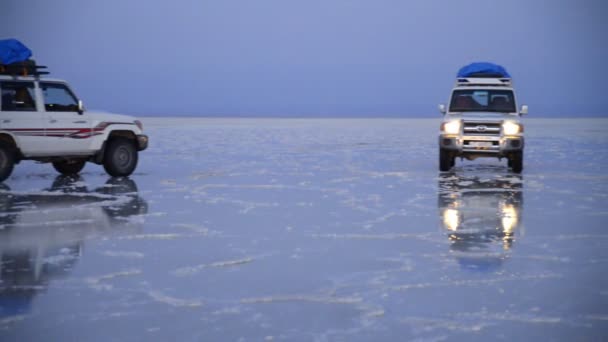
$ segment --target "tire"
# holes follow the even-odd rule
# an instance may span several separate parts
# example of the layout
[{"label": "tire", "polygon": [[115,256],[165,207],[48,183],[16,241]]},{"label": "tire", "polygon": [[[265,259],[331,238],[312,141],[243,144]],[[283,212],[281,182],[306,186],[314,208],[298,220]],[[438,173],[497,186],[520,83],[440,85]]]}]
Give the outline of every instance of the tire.
[{"label": "tire", "polygon": [[0,145],[0,182],[2,182],[8,178],[11,174],[13,170],[15,163],[15,154],[12,148],[5,145]]},{"label": "tire", "polygon": [[84,167],[87,161],[83,160],[76,159],[74,160],[67,160],[57,161],[52,163],[55,170],[63,175],[75,175],[79,173]]},{"label": "tire", "polygon": [[439,151],[439,170],[443,172],[449,171],[454,164],[454,156],[449,152],[445,150],[441,149]]},{"label": "tire", "polygon": [[520,152],[514,152],[509,159],[510,165],[511,167],[513,172],[517,173],[521,173],[523,169],[523,151],[518,151]]},{"label": "tire", "polygon": [[131,140],[124,138],[114,138],[108,142],[104,155],[103,165],[106,172],[113,177],[119,177],[128,176],[133,173],[137,165],[138,159],[138,153],[134,144]]}]

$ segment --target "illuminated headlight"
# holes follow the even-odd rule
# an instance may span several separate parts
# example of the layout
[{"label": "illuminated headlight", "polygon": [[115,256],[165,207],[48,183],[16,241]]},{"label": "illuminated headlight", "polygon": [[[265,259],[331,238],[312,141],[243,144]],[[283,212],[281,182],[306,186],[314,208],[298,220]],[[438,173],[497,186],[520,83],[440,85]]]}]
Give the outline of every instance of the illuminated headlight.
[{"label": "illuminated headlight", "polygon": [[459,134],[460,132],[460,121],[458,120],[453,120],[455,121],[451,121],[443,123],[441,128],[444,133],[448,134]]},{"label": "illuminated headlight", "polygon": [[522,125],[513,122],[508,121],[504,122],[502,126],[504,134],[507,135],[514,135],[519,133],[523,131],[523,127]]}]

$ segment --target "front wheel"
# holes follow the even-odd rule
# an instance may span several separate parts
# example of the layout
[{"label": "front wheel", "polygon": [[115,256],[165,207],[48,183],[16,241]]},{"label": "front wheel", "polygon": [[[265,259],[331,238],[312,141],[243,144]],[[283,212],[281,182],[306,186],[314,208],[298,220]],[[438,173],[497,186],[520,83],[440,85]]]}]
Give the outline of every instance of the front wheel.
[{"label": "front wheel", "polygon": [[131,140],[124,138],[114,138],[108,142],[104,155],[103,165],[106,172],[113,177],[127,176],[133,173],[137,165],[138,159],[138,153],[133,142]]},{"label": "front wheel", "polygon": [[56,171],[64,175],[75,175],[79,173],[84,167],[87,161],[84,160],[64,160],[60,161],[56,161],[52,163]]},{"label": "front wheel", "polygon": [[445,150],[441,149],[439,151],[439,170],[443,172],[448,171],[453,167],[455,163],[454,159],[455,160],[454,156],[449,152]]},{"label": "front wheel", "polygon": [[15,162],[15,158],[13,150],[9,147],[0,144],[0,182],[2,182],[8,178],[11,174],[13,170]]},{"label": "front wheel", "polygon": [[519,152],[514,152],[509,159],[509,165],[515,173],[521,173],[523,169],[523,151],[517,151]]}]

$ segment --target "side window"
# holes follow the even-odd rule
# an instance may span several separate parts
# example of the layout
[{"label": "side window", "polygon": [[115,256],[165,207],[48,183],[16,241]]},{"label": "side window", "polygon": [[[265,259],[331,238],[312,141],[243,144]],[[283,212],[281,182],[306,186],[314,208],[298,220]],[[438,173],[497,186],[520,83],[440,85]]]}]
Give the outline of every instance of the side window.
[{"label": "side window", "polygon": [[76,98],[72,93],[65,85],[58,83],[51,83],[41,82],[40,85],[43,93],[45,106],[45,110],[51,112],[74,112],[78,111],[78,102]]},{"label": "side window", "polygon": [[36,111],[35,93],[34,82],[0,82],[1,108],[2,111]]}]

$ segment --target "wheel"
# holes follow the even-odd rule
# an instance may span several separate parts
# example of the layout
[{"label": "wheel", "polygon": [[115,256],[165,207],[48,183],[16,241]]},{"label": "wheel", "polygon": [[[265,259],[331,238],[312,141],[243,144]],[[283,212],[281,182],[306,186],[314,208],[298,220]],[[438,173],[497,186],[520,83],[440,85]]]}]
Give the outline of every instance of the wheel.
[{"label": "wheel", "polygon": [[443,172],[448,171],[449,171],[454,164],[454,156],[449,152],[445,150],[441,149],[439,151],[439,170]]},{"label": "wheel", "polygon": [[0,145],[0,182],[2,182],[8,178],[11,174],[13,170],[15,162],[15,157],[13,149],[5,145]]},{"label": "wheel", "polygon": [[73,160],[67,160],[57,161],[52,163],[56,171],[64,175],[75,175],[79,173],[84,167],[87,161],[83,160],[75,159]]},{"label": "wheel", "polygon": [[138,154],[134,144],[131,140],[124,138],[114,138],[108,142],[104,155],[103,165],[106,172],[110,175],[114,177],[128,176],[135,170],[138,160]]},{"label": "wheel", "polygon": [[523,169],[523,151],[517,151],[519,152],[514,152],[509,159],[509,162],[510,166],[515,173],[521,173]]}]

